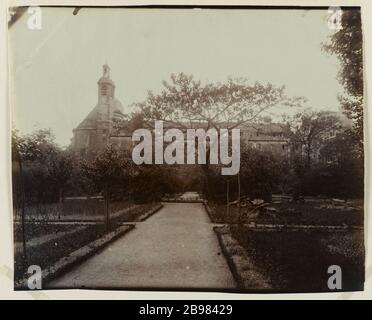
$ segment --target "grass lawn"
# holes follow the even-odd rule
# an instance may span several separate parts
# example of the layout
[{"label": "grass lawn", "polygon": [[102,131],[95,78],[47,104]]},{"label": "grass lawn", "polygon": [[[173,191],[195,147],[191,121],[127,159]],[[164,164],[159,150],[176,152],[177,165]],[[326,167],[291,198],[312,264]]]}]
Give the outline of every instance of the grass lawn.
[{"label": "grass lawn", "polygon": [[235,225],[230,228],[232,235],[247,252],[256,267],[261,273],[269,278],[274,289],[283,292],[308,292],[329,291],[327,284],[328,277],[327,270],[330,265],[339,265],[342,270],[342,290],[362,290],[364,281],[364,251],[363,232],[358,230],[346,231],[256,231]]}]

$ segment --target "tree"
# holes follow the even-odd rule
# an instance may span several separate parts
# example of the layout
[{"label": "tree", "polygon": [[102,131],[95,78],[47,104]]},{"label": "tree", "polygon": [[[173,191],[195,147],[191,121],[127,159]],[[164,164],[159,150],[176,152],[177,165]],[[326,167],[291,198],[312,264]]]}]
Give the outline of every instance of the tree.
[{"label": "tree", "polygon": [[308,176],[311,175],[311,171],[313,168],[313,163],[318,163],[319,151],[330,136],[334,136],[341,128],[339,117],[333,113],[325,111],[316,112],[307,110],[294,115],[287,123],[289,128],[290,148],[291,152],[290,157],[290,168],[287,181],[290,185],[289,189],[293,194],[293,199],[298,200],[305,190],[305,186]]},{"label": "tree", "polygon": [[[53,134],[50,129],[40,129],[35,131],[30,134],[22,136],[17,129],[12,129],[12,162],[17,165],[13,165],[13,200],[15,204],[18,194],[20,198],[22,233],[23,248],[24,256],[26,256],[25,221],[25,212],[26,202],[33,203],[36,197],[38,205],[42,201],[51,201],[50,192],[53,188],[51,188],[51,179],[58,178],[51,175],[49,177],[47,168],[54,164],[50,157],[58,155],[61,151],[55,143]],[[56,185],[62,182],[59,178]]]},{"label": "tree", "polygon": [[355,136],[351,135],[347,132],[344,132],[339,134],[333,139],[326,142],[319,152],[323,161],[322,161],[315,175],[317,182],[316,190],[321,193],[330,196],[345,198],[363,197],[364,185],[363,178],[364,174],[363,157],[360,157],[356,145]]},{"label": "tree", "polygon": [[[54,189],[58,190],[58,200],[61,205],[63,201],[63,196],[66,186],[70,179],[72,174],[73,168],[73,159],[66,152],[60,151],[58,152],[53,152],[49,155],[47,163],[47,167],[49,180],[52,184],[53,188]],[[60,208],[59,213],[59,219],[60,215],[62,208]]]},{"label": "tree", "polygon": [[247,145],[243,145],[241,152],[241,169],[240,167],[241,185],[242,193],[251,198],[261,198],[266,202],[271,202],[271,195],[280,180],[281,171],[279,169],[279,163],[280,159],[277,159],[272,153],[264,151],[257,150]]},{"label": "tree", "polygon": [[288,123],[291,129],[290,136],[290,141],[292,149],[297,157],[299,161],[301,161],[305,171],[311,167],[312,157],[316,154],[324,140],[328,137],[330,133],[335,132],[341,128],[340,120],[335,114],[324,111],[318,112],[307,111],[296,114]]},{"label": "tree", "polygon": [[160,201],[164,194],[175,194],[183,191],[183,182],[181,178],[178,174],[180,169],[178,165],[170,166],[156,165],[154,164],[150,165],[145,164],[137,166],[132,177],[132,193],[133,198],[136,203],[145,203],[149,202]]},{"label": "tree", "polygon": [[325,51],[336,55],[339,59],[341,63],[341,69],[339,73],[339,80],[345,89],[346,95],[339,97],[340,102],[347,117],[353,120],[353,134],[357,137],[361,153],[363,153],[363,59],[362,40],[361,17],[360,10],[354,9],[343,9],[342,20],[341,22],[342,28],[332,35],[329,42],[322,45]]},{"label": "tree", "polygon": [[299,106],[304,99],[299,97],[289,98],[285,95],[284,86],[280,87],[275,87],[269,83],[264,85],[257,82],[253,85],[248,83],[247,79],[240,78],[236,79],[230,78],[224,83],[210,83],[202,85],[200,81],[194,80],[192,75],[181,74],[172,74],[170,83],[163,81],[164,89],[158,94],[154,94],[149,90],[147,99],[143,102],[135,104],[142,112],[145,121],[161,120],[169,124],[182,128],[193,128],[201,123],[206,124],[206,129],[213,128],[219,129],[220,127],[231,130],[247,122],[258,121],[264,112],[275,106]]},{"label": "tree", "polygon": [[18,148],[23,167],[24,175],[25,191],[29,202],[36,202],[37,204],[59,200],[61,201],[63,190],[71,176],[72,166],[72,158],[68,156],[67,152],[63,150],[55,143],[55,139],[50,129],[40,129],[22,137],[18,137]]},{"label": "tree", "polygon": [[48,188],[47,183],[47,165],[50,155],[56,153],[61,152],[54,140],[54,137],[50,129],[39,129],[27,135],[20,135],[17,129],[13,129],[12,134],[12,149],[13,159],[18,162],[19,172],[22,177],[22,186],[26,203],[26,197],[29,202],[32,202],[34,195],[38,195],[38,200],[40,200],[41,195],[46,193]]},{"label": "tree", "polygon": [[[172,74],[170,82],[163,81],[164,88],[159,94],[155,94],[150,91],[146,100],[134,105],[142,112],[144,121],[151,125],[156,120],[161,120],[167,125],[185,129],[202,127],[206,130],[213,128],[218,132],[221,128],[230,130],[246,123],[259,122],[268,110],[275,107],[298,107],[306,99],[299,97],[288,98],[285,93],[285,87],[276,87],[269,83],[265,84],[257,83],[251,84],[244,78],[230,78],[224,83],[209,83],[202,85],[200,81],[194,80],[193,75],[180,74]],[[206,155],[207,163],[202,165],[205,175],[205,190],[209,199],[210,194],[209,173],[209,154],[210,146],[207,145]]]},{"label": "tree", "polygon": [[109,208],[110,198],[115,190],[120,189],[129,184],[132,167],[132,162],[130,157],[125,153],[118,150],[114,147],[110,145],[91,162],[84,161],[82,164],[82,171],[83,175],[87,180],[91,187],[92,191],[103,193],[105,198],[105,206],[106,228],[108,230],[110,226]]},{"label": "tree", "polygon": [[[38,161],[44,165],[50,153],[55,152],[59,149],[55,142],[55,137],[50,129],[39,129],[29,134],[22,137],[18,136],[15,141],[17,142],[20,154],[23,161]],[[15,134],[18,134],[17,130],[14,130]]]},{"label": "tree", "polygon": [[[23,168],[21,154],[22,147],[24,142],[22,138],[20,137],[19,133],[16,129],[12,129],[12,163],[16,162],[18,166],[19,178],[19,186],[21,202],[21,215],[22,237],[22,241],[23,257],[26,258],[27,254],[26,242],[25,233],[25,188],[24,183]],[[15,196],[17,194],[16,181],[16,176],[14,168],[14,164],[12,172],[13,174],[12,180],[13,190],[13,205],[16,201]]]},{"label": "tree", "polygon": [[137,129],[143,128],[145,127],[143,115],[141,112],[135,112],[131,114],[131,116],[128,125],[130,132],[132,132],[136,130]]}]

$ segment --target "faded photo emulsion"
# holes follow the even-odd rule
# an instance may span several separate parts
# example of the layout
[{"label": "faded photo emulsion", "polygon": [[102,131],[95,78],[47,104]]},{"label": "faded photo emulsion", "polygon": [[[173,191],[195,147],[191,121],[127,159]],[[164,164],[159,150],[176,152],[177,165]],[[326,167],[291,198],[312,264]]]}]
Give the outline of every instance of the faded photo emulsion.
[{"label": "faded photo emulsion", "polygon": [[8,25],[9,51],[9,95],[12,118],[12,171],[14,250],[14,290],[51,289],[88,289],[214,291],[249,293],[288,293],[362,291],[364,287],[364,158],[363,125],[363,52],[361,15],[359,7],[275,7],[203,8],[63,7],[10,7]]}]

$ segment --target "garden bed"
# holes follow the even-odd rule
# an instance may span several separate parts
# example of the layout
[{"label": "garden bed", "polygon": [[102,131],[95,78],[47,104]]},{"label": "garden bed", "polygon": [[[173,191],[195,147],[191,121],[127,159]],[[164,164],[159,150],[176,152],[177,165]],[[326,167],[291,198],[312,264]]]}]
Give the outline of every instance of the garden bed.
[{"label": "garden bed", "polygon": [[[106,231],[105,225],[101,224],[85,226],[84,230],[79,230],[71,235],[70,231],[67,236],[63,236],[63,232],[61,233],[59,238],[56,240],[47,241],[37,246],[31,246],[28,251],[26,246],[26,257],[23,256],[22,248],[15,247],[15,271],[14,276],[16,281],[24,277],[30,265],[39,265],[42,271],[62,257],[67,256],[72,252],[92,241],[97,239],[104,235]],[[41,226],[43,227],[41,229],[37,226],[38,230],[45,230],[50,234],[54,233],[61,227],[54,225]],[[32,227],[29,224],[28,227]]]},{"label": "garden bed", "polygon": [[286,230],[258,231],[235,225],[230,227],[230,234],[243,248],[257,270],[269,279],[274,290],[284,292],[319,292],[330,291],[327,285],[329,274],[327,274],[328,267],[332,265],[339,265],[342,270],[342,291],[356,291],[363,290],[364,280],[364,246],[363,231],[359,230],[347,231],[324,231]]},{"label": "garden bed", "polygon": [[[41,237],[48,234],[52,234],[57,235],[66,233],[71,231],[79,227],[78,225],[73,225],[51,224],[36,224],[31,222],[25,223],[25,237],[27,242],[35,238]],[[20,223],[17,223],[14,228],[14,242],[16,243],[22,241],[22,227]]]},{"label": "garden bed", "polygon": [[55,223],[27,223],[25,229],[27,242],[26,247],[27,254],[25,258],[22,249],[22,243],[21,224],[17,223],[14,229],[15,245],[15,274],[14,272],[15,281],[19,280],[25,276],[27,269],[30,265],[39,265],[43,271],[63,257],[67,257],[71,253],[95,240],[101,238],[106,234],[113,231],[127,222],[140,221],[151,215],[161,208],[161,204],[155,203],[138,205],[114,214],[110,221],[110,227],[108,231],[106,226],[103,222],[82,225],[78,223],[74,224],[63,225]]},{"label": "garden bed", "polygon": [[[53,203],[30,206],[25,206],[25,213],[26,221],[69,221],[73,220],[86,221],[99,221],[104,219],[105,205],[104,200],[95,198],[91,199],[80,199],[66,200],[61,203]],[[110,202],[110,211],[115,212],[134,206],[135,206],[132,200],[125,200],[121,201],[114,201]],[[14,218],[17,222],[21,220],[21,212],[20,208],[14,208]]]},{"label": "garden bed", "polygon": [[161,204],[157,203],[148,203],[150,204],[146,204],[136,205],[134,206],[128,210],[123,210],[121,213],[120,211],[115,213],[116,216],[111,219],[112,224],[118,224],[126,222],[135,222],[142,221],[147,218],[151,215],[159,210],[162,206]]},{"label": "garden bed", "polygon": [[[135,225],[123,225],[110,232],[105,234],[101,237],[76,250],[52,263],[42,270],[42,288],[46,288],[45,284],[49,281],[61,274],[65,272],[74,266],[82,262],[91,256],[99,251],[105,246],[116,239],[132,229]],[[28,279],[26,275],[18,279],[15,279],[15,289],[20,290],[24,289],[28,289],[27,286]]]},{"label": "garden bed", "polygon": [[[274,208],[275,215],[262,215],[255,213],[247,214],[247,208],[241,208],[242,223],[273,224],[296,225],[313,225],[336,226],[363,226],[364,214],[363,208],[359,206],[345,208],[341,206],[340,207],[327,205],[327,202],[322,200],[316,200],[300,204],[291,202],[275,203],[269,204],[269,208]],[[209,203],[209,214],[213,223],[238,223],[238,207],[231,205],[229,209],[229,216],[227,213],[226,204]]]}]

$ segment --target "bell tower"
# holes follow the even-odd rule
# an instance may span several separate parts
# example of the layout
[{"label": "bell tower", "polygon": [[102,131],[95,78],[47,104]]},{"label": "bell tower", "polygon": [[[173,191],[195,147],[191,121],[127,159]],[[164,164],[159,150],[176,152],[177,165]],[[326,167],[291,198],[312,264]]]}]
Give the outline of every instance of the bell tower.
[{"label": "bell tower", "polygon": [[[122,105],[119,100],[115,98],[115,84],[113,80],[111,80],[110,68],[106,63],[103,67],[101,76],[97,82],[98,88],[98,101],[94,108],[91,111],[73,131],[73,138],[72,145],[77,155],[84,157],[93,157],[103,150],[114,141],[117,143],[121,144],[123,139],[117,132],[113,127],[115,120],[124,118],[123,109]],[[127,144],[131,145],[131,139]]]},{"label": "bell tower", "polygon": [[98,84],[98,103],[106,103],[110,101],[112,99],[114,99],[115,90],[115,86],[114,82],[110,79],[110,67],[106,64],[104,65],[103,66],[103,74],[101,78],[99,79]]},{"label": "bell tower", "polygon": [[101,77],[98,81],[98,104],[99,116],[97,120],[97,147],[102,148],[108,145],[113,124],[112,122],[113,114],[115,86],[114,82],[110,78],[110,68],[106,63],[103,67],[103,73]]}]

